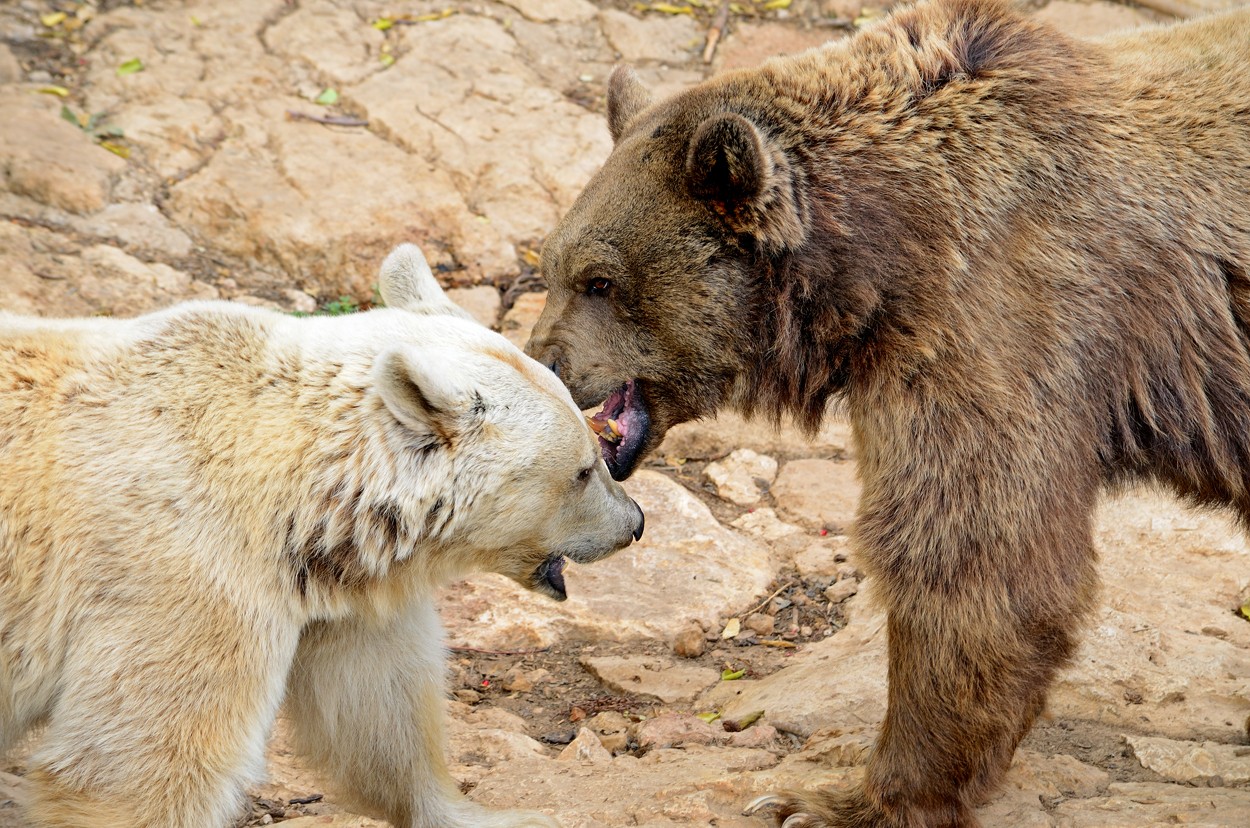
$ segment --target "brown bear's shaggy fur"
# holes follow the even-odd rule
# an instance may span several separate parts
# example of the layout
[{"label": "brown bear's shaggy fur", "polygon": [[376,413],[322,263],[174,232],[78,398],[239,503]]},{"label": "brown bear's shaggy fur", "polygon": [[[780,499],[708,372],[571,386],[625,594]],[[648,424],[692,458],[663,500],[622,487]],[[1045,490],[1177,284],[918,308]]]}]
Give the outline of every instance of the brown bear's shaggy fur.
[{"label": "brown bear's shaggy fur", "polygon": [[551,293],[528,350],[559,372],[583,408],[607,399],[624,437],[604,450],[615,476],[626,476],[672,424],[729,407],[817,426],[831,398],[843,398],[854,428],[864,490],[854,540],[889,612],[889,711],[862,788],[781,798],[779,817],[804,826],[973,826],[971,808],[993,788],[1045,701],[1047,686],[1074,649],[1078,624],[1095,602],[1096,575],[1090,516],[1101,486],[1135,478],[1154,478],[1195,503],[1226,505],[1250,517],[1250,10],[1094,42],[1076,42],[991,0],[935,0],[895,14],[851,39],[745,71],[726,73],[654,106],[628,69],[613,74],[608,106],[615,151],[547,242],[542,258]]}]

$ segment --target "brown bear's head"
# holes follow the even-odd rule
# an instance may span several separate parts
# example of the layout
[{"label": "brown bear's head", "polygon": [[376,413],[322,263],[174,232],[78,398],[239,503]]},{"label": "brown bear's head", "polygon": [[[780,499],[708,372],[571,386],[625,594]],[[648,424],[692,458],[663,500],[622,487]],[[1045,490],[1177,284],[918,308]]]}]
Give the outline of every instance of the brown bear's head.
[{"label": "brown bear's head", "polygon": [[[765,88],[755,89],[750,77],[727,74],[654,106],[632,70],[621,66],[610,77],[607,120],[616,146],[604,165],[545,242],[541,262],[551,292],[526,351],[558,373],[583,409],[605,404],[599,419],[613,418],[620,441],[601,440],[605,459],[614,478],[623,480],[674,424],[712,414],[722,406],[773,414],[795,410],[793,399],[807,391],[822,393],[819,409],[838,381],[824,369],[774,374],[766,364],[787,355],[777,352],[780,331],[811,297],[805,281],[782,272],[809,238],[808,183]],[[780,283],[795,285],[805,294],[779,309]]]}]

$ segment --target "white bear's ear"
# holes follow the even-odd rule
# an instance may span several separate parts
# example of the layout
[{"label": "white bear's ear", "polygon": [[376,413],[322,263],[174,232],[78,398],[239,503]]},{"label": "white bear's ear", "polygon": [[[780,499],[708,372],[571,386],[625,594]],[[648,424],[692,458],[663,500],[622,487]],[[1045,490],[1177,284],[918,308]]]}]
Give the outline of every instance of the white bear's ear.
[{"label": "white bear's ear", "polygon": [[403,425],[416,433],[434,435],[444,442],[450,442],[456,435],[463,412],[470,406],[472,394],[460,386],[446,361],[441,359],[421,360],[406,348],[394,348],[383,353],[376,359],[373,370],[375,387],[389,411]]},{"label": "white bear's ear", "polygon": [[379,277],[379,291],[386,306],[407,310],[413,312],[437,315],[456,315],[467,319],[472,317],[456,305],[448,298],[435,278],[420,248],[412,244],[402,244],[391,252],[381,266]]}]

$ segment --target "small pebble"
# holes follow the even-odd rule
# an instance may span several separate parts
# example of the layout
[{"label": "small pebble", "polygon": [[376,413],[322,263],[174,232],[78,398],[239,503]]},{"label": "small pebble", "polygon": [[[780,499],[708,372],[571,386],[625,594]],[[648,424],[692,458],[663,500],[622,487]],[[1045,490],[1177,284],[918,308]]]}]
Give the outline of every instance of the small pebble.
[{"label": "small pebble", "polygon": [[705,652],[707,642],[702,628],[696,625],[690,625],[675,636],[673,643],[673,650],[676,655],[683,658],[695,658],[700,656]]}]

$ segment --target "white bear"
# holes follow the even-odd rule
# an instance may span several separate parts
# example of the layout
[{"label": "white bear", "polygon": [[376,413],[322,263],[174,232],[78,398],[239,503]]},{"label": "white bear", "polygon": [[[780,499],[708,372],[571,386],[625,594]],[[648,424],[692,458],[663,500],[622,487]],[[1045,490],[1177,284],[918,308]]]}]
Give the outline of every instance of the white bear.
[{"label": "white bear", "polygon": [[27,818],[41,828],[213,828],[230,824],[244,805],[244,788],[263,771],[263,746],[279,706],[285,700],[300,750],[356,804],[402,828],[494,828],[559,825],[543,814],[489,811],[463,797],[444,765],[444,651],[431,593],[442,583],[473,570],[492,570],[562,600],[564,558],[587,563],[610,554],[642,534],[642,512],[610,477],[584,419],[557,378],[501,337],[472,322],[445,297],[417,248],[403,245],[384,262],[379,285],[387,308],[349,316],[301,318],[224,302],[193,302],[134,319],[49,320],[0,315],[0,753],[34,726],[47,725],[29,772]]}]

